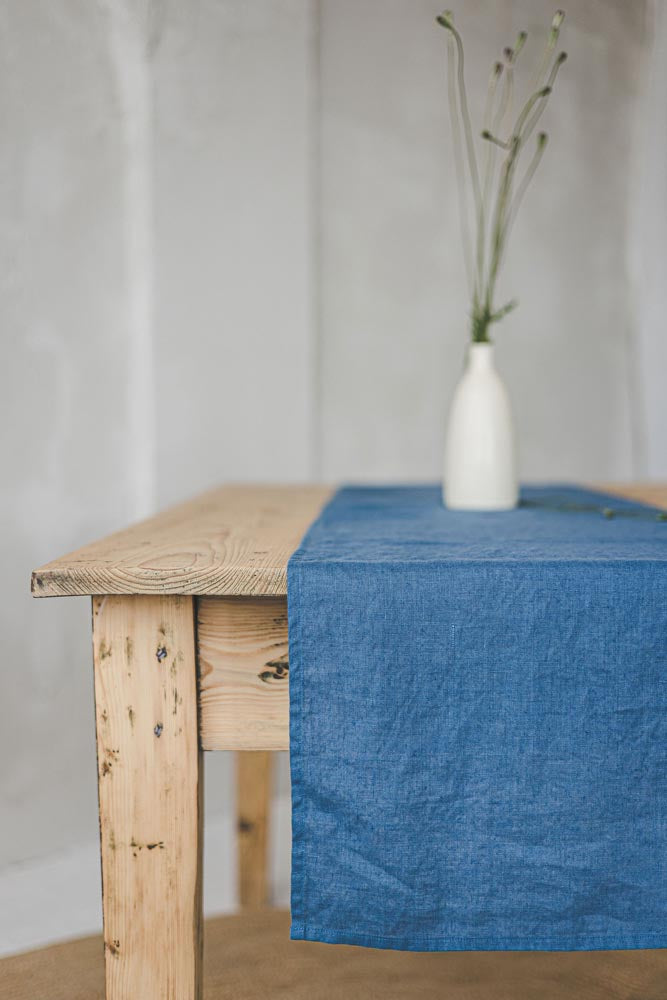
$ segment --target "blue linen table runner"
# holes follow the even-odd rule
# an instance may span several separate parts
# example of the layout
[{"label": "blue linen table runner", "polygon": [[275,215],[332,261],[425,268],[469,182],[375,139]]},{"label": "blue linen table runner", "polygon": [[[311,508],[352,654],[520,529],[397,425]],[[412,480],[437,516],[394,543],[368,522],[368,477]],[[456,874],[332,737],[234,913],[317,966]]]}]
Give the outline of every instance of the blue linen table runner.
[{"label": "blue linen table runner", "polygon": [[653,509],[569,487],[527,488],[517,511],[485,514],[446,511],[436,486],[344,488],[334,496],[289,562],[290,729],[293,815],[292,938],[410,950],[612,949],[667,947],[667,525]]}]

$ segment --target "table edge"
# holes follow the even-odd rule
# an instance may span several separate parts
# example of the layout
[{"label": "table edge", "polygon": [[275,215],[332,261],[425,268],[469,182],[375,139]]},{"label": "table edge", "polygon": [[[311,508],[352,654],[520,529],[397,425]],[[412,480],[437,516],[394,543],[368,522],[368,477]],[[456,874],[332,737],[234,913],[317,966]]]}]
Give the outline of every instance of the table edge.
[{"label": "table edge", "polygon": [[[333,492],[335,487],[318,484],[291,485],[234,484],[207,492],[183,504],[178,505],[46,564],[33,571],[31,578],[32,597],[116,595],[158,595],[226,597],[287,597],[287,562],[303,535]],[[303,501],[303,516],[290,514],[290,541],[265,564],[258,563],[254,551],[250,553],[254,558],[212,559],[209,551],[201,566],[155,568],[132,564],[122,560],[102,559],[91,554],[102,549],[131,544],[133,537],[141,532],[148,533],[173,521],[175,527],[191,532],[195,563],[198,554],[195,548],[209,544],[198,536],[196,516],[207,509],[209,518],[217,497],[222,504],[225,495],[238,497],[242,491],[263,496],[275,496]],[[603,493],[667,508],[667,483],[582,483],[585,487]],[[142,540],[141,544],[150,546],[150,542]]]}]

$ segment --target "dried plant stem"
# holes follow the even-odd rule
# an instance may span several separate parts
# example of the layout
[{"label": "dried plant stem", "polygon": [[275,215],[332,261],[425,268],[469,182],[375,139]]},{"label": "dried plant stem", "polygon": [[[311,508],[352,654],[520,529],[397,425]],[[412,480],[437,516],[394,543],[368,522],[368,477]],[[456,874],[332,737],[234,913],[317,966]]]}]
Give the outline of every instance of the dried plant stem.
[{"label": "dried plant stem", "polygon": [[475,204],[477,207],[481,197],[479,177],[470,115],[468,105],[464,66],[464,51],[461,36],[452,24],[451,31],[456,44],[457,54],[457,77],[460,106],[472,185]]},{"label": "dried plant stem", "polygon": [[493,131],[496,135],[501,131],[508,114],[511,114],[511,108],[513,99],[514,83],[514,69],[513,64],[509,61],[505,74],[505,80],[501,98],[493,124]]},{"label": "dried plant stem", "polygon": [[491,255],[484,307],[485,316],[493,315],[492,305],[498,273],[506,243],[508,214],[515,169],[523,141],[522,130],[528,117],[537,102],[550,93],[549,88],[543,88],[530,96],[517,118],[510,143],[510,149],[503,168],[496,205],[492,235]]},{"label": "dried plant stem", "polygon": [[[495,172],[496,152],[492,141],[487,146],[484,167],[482,197],[485,219],[491,200],[491,190]],[[484,128],[486,133],[490,129],[493,118],[493,112],[499,83],[503,70],[502,62],[496,62],[492,70],[487,90],[487,97],[484,118]],[[483,288],[485,278],[484,267],[480,278],[481,285]],[[483,242],[487,233],[483,232]]]},{"label": "dried plant stem", "polygon": [[[508,239],[523,199],[540,163],[547,141],[546,133],[539,132],[535,151],[521,180],[516,184],[519,158],[545,109],[560,67],[566,59],[565,53],[560,53],[551,66],[546,85],[542,83],[557,43],[564,14],[558,10],[554,16],[534,87],[519,113],[508,138],[503,137],[503,124],[512,114],[515,63],[528,35],[520,31],[513,49],[507,47],[503,52],[505,63],[495,63],[488,84],[481,136],[487,143],[481,183],[465,84],[463,43],[450,11],[446,11],[436,19],[449,33],[449,100],[459,198],[459,205],[466,271],[472,295],[472,341],[489,342],[488,326],[501,319],[517,305],[514,299],[499,308],[494,307],[496,286]],[[493,212],[491,208],[498,147],[504,151]],[[471,203],[476,223],[476,239],[473,247],[468,214]],[[466,166],[472,195],[470,200],[467,184]],[[487,218],[491,224],[487,235]]]},{"label": "dried plant stem", "polygon": [[526,192],[535,174],[547,144],[548,138],[547,134],[543,132],[539,134],[535,151],[527,169],[517,189],[514,197],[509,208],[504,241],[506,245],[514,225],[517,214]]},{"label": "dried plant stem", "polygon": [[560,68],[566,60],[567,56],[565,52],[561,52],[555,60],[548,78],[545,89],[549,92],[538,102],[524,129],[524,134],[526,139],[530,137],[546,108],[549,95],[553,89],[554,84]]},{"label": "dried plant stem", "polygon": [[454,158],[458,193],[459,219],[464,255],[464,262],[470,295],[474,294],[472,247],[467,207],[468,199],[465,174],[465,168],[461,151],[461,136],[456,95],[456,85],[454,63],[454,41],[450,37],[449,41],[450,57],[448,61],[448,94],[453,143]]},{"label": "dried plant stem", "polygon": [[478,167],[475,149],[465,81],[464,51],[461,36],[453,24],[450,16],[448,20],[448,26],[456,45],[457,61],[457,80],[460,111],[472,189],[477,229],[476,252],[474,275],[473,301],[475,305],[480,301],[482,289],[480,273],[483,269],[483,235],[485,226],[484,219],[484,208],[482,199]]},{"label": "dried plant stem", "polygon": [[557,10],[553,16],[547,41],[542,57],[532,83],[531,89],[535,90],[539,88],[543,79],[559,39],[560,29],[565,16],[563,10]]},{"label": "dried plant stem", "polygon": [[504,245],[505,219],[510,197],[514,170],[520,143],[515,137],[510,151],[503,165],[496,205],[491,241],[490,263],[484,307],[484,318],[487,324],[493,311],[492,306],[496,282]]}]

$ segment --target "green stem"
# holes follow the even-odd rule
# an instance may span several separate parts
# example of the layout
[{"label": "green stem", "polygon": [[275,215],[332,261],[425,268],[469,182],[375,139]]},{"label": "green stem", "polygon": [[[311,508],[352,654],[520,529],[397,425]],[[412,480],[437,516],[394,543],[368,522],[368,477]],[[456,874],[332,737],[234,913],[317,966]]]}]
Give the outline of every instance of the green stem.
[{"label": "green stem", "polygon": [[511,147],[504,165],[496,206],[492,239],[491,262],[485,297],[485,309],[491,314],[496,283],[507,235],[506,221],[511,195],[512,184],[517,161],[522,145],[522,130],[526,121],[537,101],[548,95],[550,89],[546,87],[533,94],[526,102],[516,121],[511,141]]},{"label": "green stem", "polygon": [[507,142],[501,140],[494,135],[488,130],[484,130],[481,134],[482,139],[500,148],[507,151],[510,147]]},{"label": "green stem", "polygon": [[502,171],[497,200],[492,236],[491,261],[485,299],[485,312],[491,314],[496,282],[504,243],[504,223],[510,196],[515,163],[520,146],[520,140],[515,136],[512,141],[512,147],[505,160]]},{"label": "green stem", "polygon": [[552,69],[547,81],[546,87],[550,92],[539,101],[533,112],[527,122],[524,131],[524,140],[527,140],[533,132],[547,106],[549,95],[552,92],[559,69],[567,59],[567,53],[561,52],[554,62]]},{"label": "green stem", "polygon": [[457,64],[457,73],[460,104],[470,172],[476,206],[481,202],[481,194],[479,176],[474,145],[472,127],[467,98],[467,92],[465,82],[464,53],[461,36],[454,26],[450,21],[450,30],[455,40],[458,55]]},{"label": "green stem", "polygon": [[479,284],[479,275],[480,261],[483,257],[484,209],[482,201],[479,175],[473,137],[472,127],[468,104],[465,80],[464,50],[461,37],[451,19],[451,15],[447,14],[438,18],[438,22],[450,31],[455,40],[457,52],[457,73],[458,91],[462,122],[477,219],[477,274],[475,282],[475,298],[481,296],[481,288]]},{"label": "green stem", "polygon": [[493,132],[497,134],[501,129],[509,107],[513,90],[513,68],[511,64],[508,66],[505,74],[504,85],[502,90],[501,99],[496,110],[496,115],[493,121],[492,126]]},{"label": "green stem", "polygon": [[[492,140],[486,149],[483,179],[483,185],[482,196],[485,221],[490,213],[491,194],[495,171],[496,153]],[[484,127],[483,138],[493,122],[493,111],[496,100],[500,78],[503,71],[503,66],[502,62],[495,62],[489,81],[484,120]],[[484,289],[485,275],[483,272],[480,279],[481,289]],[[482,241],[486,246],[486,224],[482,236]]]},{"label": "green stem", "polygon": [[[467,274],[472,296],[472,340],[477,343],[489,342],[489,326],[499,321],[517,305],[514,299],[498,309],[493,306],[497,281],[509,237],[522,202],[541,160],[547,141],[546,133],[539,133],[536,149],[517,187],[519,157],[545,109],[560,67],[567,57],[562,51],[553,63],[545,86],[540,86],[557,43],[564,14],[558,10],[554,16],[537,77],[537,85],[520,110],[508,139],[503,138],[503,121],[511,116],[514,91],[514,65],[528,35],[520,31],[514,49],[504,49],[506,72],[501,85],[502,62],[494,65],[488,84],[481,136],[487,143],[482,175],[479,170],[466,89],[463,41],[448,10],[435,19],[449,31],[448,50],[449,101],[459,197],[460,217]],[[496,175],[496,146],[505,150],[493,209],[491,205]],[[469,211],[471,207],[477,224],[476,243],[471,236]]]},{"label": "green stem", "polygon": [[565,16],[562,10],[557,10],[553,17],[549,33],[543,55],[532,83],[531,90],[537,89],[541,83],[554,50],[557,44],[560,32],[560,27],[562,24]]},{"label": "green stem", "polygon": [[469,290],[471,296],[476,294],[473,277],[472,247],[468,216],[468,197],[463,158],[461,154],[461,134],[456,97],[456,87],[454,65],[454,42],[450,37],[449,42],[448,75],[448,97],[452,132],[456,179],[459,193],[459,221],[464,254],[464,262]]},{"label": "green stem", "polygon": [[509,208],[508,220],[506,228],[505,243],[506,244],[513,228],[519,209],[528,188],[537,170],[547,144],[548,138],[546,133],[539,133],[536,149],[522,180],[518,187],[514,198]]},{"label": "green stem", "polygon": [[537,102],[547,97],[551,92],[551,87],[547,85],[531,95],[527,101],[518,117],[513,130],[512,136],[520,140],[523,138],[522,131],[527,119]]}]

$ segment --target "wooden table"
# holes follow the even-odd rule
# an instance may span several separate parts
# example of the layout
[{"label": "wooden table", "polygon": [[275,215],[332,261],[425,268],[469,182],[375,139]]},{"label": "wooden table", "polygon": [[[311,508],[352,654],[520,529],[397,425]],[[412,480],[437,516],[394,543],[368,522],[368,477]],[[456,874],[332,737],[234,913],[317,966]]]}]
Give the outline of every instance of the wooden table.
[{"label": "wooden table", "polygon": [[[289,749],[286,570],[289,557],[332,490],[323,486],[228,486],[214,491],[50,563],[33,572],[32,587],[35,597],[91,595],[107,1000],[200,1000],[202,989],[202,771],[204,750],[272,751]],[[260,816],[266,805],[265,756],[241,756],[241,787],[246,789],[248,814]],[[614,492],[667,508],[667,486],[614,487]],[[241,820],[249,858],[262,860],[262,824]],[[254,874],[246,866],[246,875],[251,891]],[[245,771],[256,780],[244,782]]]}]

